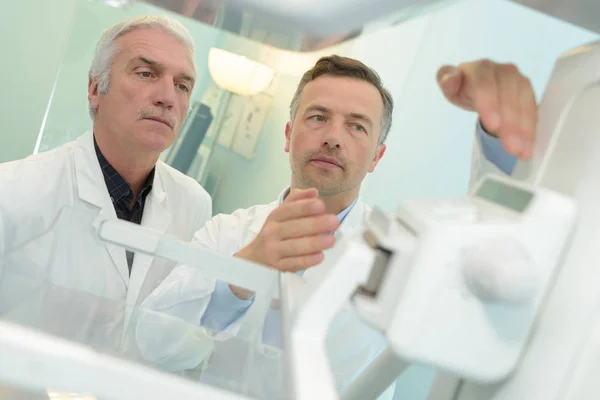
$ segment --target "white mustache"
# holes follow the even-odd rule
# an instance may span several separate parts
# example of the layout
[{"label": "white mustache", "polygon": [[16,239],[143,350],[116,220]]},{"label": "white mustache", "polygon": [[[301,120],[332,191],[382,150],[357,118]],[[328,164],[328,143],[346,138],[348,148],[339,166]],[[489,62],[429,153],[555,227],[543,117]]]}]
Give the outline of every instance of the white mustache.
[{"label": "white mustache", "polygon": [[140,113],[140,119],[155,118],[165,119],[171,127],[175,127],[177,124],[177,118],[172,113],[163,111],[155,110],[141,110]]}]

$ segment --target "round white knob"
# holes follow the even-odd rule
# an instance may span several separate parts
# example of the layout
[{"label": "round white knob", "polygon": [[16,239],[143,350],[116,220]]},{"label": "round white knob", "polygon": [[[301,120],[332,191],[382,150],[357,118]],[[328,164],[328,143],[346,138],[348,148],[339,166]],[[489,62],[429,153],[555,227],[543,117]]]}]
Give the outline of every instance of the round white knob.
[{"label": "round white knob", "polygon": [[464,278],[471,292],[483,301],[517,304],[523,303],[532,299],[536,291],[537,281],[533,263],[527,251],[519,241],[509,236],[504,237],[490,237],[476,243],[465,250],[464,255]]}]

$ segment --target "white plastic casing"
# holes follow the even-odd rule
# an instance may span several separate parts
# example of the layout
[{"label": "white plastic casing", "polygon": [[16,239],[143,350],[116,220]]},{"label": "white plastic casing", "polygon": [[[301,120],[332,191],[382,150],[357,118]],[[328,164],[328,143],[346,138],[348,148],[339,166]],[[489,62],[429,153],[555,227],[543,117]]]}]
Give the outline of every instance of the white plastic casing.
[{"label": "white plastic casing", "polygon": [[449,201],[408,201],[401,204],[397,215],[402,224],[414,232],[418,240],[411,263],[389,268],[403,268],[406,275],[387,334],[390,344],[399,356],[416,363],[423,363],[479,382],[494,382],[505,378],[515,367],[523,350],[566,241],[571,231],[577,207],[572,199],[541,188],[529,188],[510,179],[498,177],[486,177],[479,185],[494,181],[533,194],[526,208],[519,212],[474,195],[466,198]]}]

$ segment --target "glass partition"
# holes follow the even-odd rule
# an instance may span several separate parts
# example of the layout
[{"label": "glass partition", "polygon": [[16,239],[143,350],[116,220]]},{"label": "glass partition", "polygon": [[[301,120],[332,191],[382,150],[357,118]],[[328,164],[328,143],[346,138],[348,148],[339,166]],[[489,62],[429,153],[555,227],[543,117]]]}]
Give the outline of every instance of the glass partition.
[{"label": "glass partition", "polygon": [[[301,52],[311,52],[321,50],[353,39],[365,33],[397,24],[405,20],[434,9],[443,7],[455,0],[417,0],[383,1],[372,4],[365,19],[356,18],[356,10],[362,5],[354,3],[335,11],[340,16],[334,20],[329,19],[328,23],[318,23],[318,20],[332,11],[318,3],[293,4],[287,9],[268,2],[252,1],[243,2],[227,0],[96,0],[115,7],[128,7],[140,2],[145,2],[209,26],[213,26],[231,34],[247,37],[256,42],[286,50]],[[316,14],[311,12],[314,7],[322,8],[324,12]],[[294,15],[290,10],[296,11]],[[309,14],[313,19],[307,18]]]},{"label": "glass partition", "polygon": [[[465,0],[439,12],[372,33],[365,32],[358,37],[320,51],[306,53],[288,52],[206,23],[154,2],[134,2],[123,8],[110,7],[98,0],[76,0],[72,29],[35,152],[53,149],[76,138],[93,125],[88,114],[87,90],[88,72],[95,45],[103,30],[112,24],[134,15],[167,14],[181,21],[191,32],[196,44],[197,84],[193,92],[188,116],[174,145],[163,153],[162,160],[201,183],[213,197],[213,213],[230,213],[237,209],[273,202],[290,183],[289,155],[283,150],[285,127],[290,117],[289,105],[301,76],[321,55],[338,54],[358,58],[379,72],[395,100],[394,121],[387,142],[386,154],[373,174],[368,174],[361,191],[361,202],[393,213],[398,202],[408,198],[434,198],[462,195],[467,190],[476,116],[452,108],[440,93],[435,80],[436,71],[442,64],[455,64],[482,58],[513,62],[531,79],[537,94],[541,94],[554,61],[561,52],[586,41],[597,39],[597,35],[549,19],[530,10],[504,3]],[[188,322],[171,323],[172,316],[158,315],[140,305],[129,307],[122,301],[108,300],[105,291],[95,293],[55,282],[51,288],[33,271],[21,285],[31,286],[31,297],[17,293],[6,298],[10,307],[9,319],[102,351],[108,354],[156,369],[169,368],[167,361],[191,374],[183,375],[235,392],[260,396],[273,388],[263,383],[269,378],[278,385],[284,370],[277,363],[265,365],[252,380],[244,366],[252,365],[255,356],[273,361],[277,352],[266,352],[241,337],[224,345],[220,342],[207,343],[201,324]],[[198,359],[180,359],[172,355],[147,353],[132,338],[130,329],[122,321],[93,332],[88,328],[97,322],[91,314],[106,307],[116,310],[115,315],[145,316],[153,328],[169,325],[176,331],[189,333]],[[211,48],[246,58],[270,69],[273,74],[268,84],[257,93],[240,95],[219,85],[227,85],[210,71]],[[425,399],[435,371],[422,366],[413,366],[399,379],[395,398]],[[60,311],[60,304],[82,319],[81,331],[67,329],[69,318],[60,327],[37,319],[45,303]],[[231,349],[250,360],[241,365],[228,364],[228,358],[218,364],[231,367],[226,376],[211,375],[206,362]],[[166,263],[165,269],[156,271],[157,283],[167,277],[173,266]],[[157,338],[168,337],[170,331],[157,328]],[[32,265],[45,265],[44,259],[25,260]],[[30,254],[41,257],[44,253],[31,248]],[[89,306],[73,309],[78,302]],[[535,23],[542,27],[532,32]],[[52,304],[50,296],[60,300]]]},{"label": "glass partition", "polygon": [[[320,357],[297,360],[289,355],[284,330],[293,325],[295,309],[283,307],[275,289],[278,275],[274,270],[217,254],[128,222],[116,221],[83,207],[66,207],[50,218],[50,223],[27,237],[17,234],[0,237],[0,351],[0,390],[14,391],[17,383],[23,391],[47,395],[58,392],[114,399],[144,398],[146,390],[168,392],[177,399],[212,398],[237,400],[250,399],[294,399],[291,369],[331,371],[333,390],[340,390],[349,384],[365,364],[364,346],[356,346],[370,331],[349,308],[342,309],[330,328],[338,333],[326,338],[327,351]],[[238,323],[222,327],[206,316],[222,318],[219,307],[211,309],[212,295],[219,282],[231,282],[254,291],[254,300]],[[124,262],[126,250],[121,245],[132,251],[134,261],[132,273],[119,278],[120,264],[113,264],[112,257],[119,256]],[[299,277],[294,286],[294,295],[302,299],[304,285]],[[134,260],[147,258],[151,253],[156,255],[147,269]],[[311,339],[306,347],[310,353],[322,348]],[[138,387],[138,379],[151,386]],[[104,249],[111,257],[100,257]],[[218,392],[223,397],[211,397]],[[146,249],[138,252],[135,246]]]},{"label": "glass partition", "polygon": [[[92,242],[103,246],[97,235],[84,229],[79,230],[80,222],[88,220],[91,226],[98,215],[83,209],[64,208],[45,231],[31,238],[2,238],[6,250],[0,256],[0,327],[5,334],[0,334],[0,383],[0,389],[10,394],[18,390],[6,381],[12,377],[25,386],[19,390],[49,396],[50,392],[74,392],[99,398],[142,398],[124,396],[121,387],[123,383],[110,377],[111,362],[137,366],[142,378],[153,372],[165,382],[154,382],[160,387],[177,389],[178,382],[186,381],[195,385],[196,398],[210,397],[211,391],[216,389],[229,394],[231,399],[286,399],[285,384],[284,346],[273,347],[256,338],[260,333],[241,329],[239,334],[215,334],[206,326],[182,315],[201,315],[205,301],[198,301],[199,309],[189,313],[190,304],[185,292],[175,294],[182,297],[175,298],[169,290],[153,292],[162,282],[154,277],[168,275],[175,263],[154,263],[142,286],[150,289],[151,295],[137,302],[128,301],[114,288],[120,286],[118,281],[100,281],[96,279],[115,267],[88,257],[81,248],[89,248]],[[53,348],[41,349],[25,336],[12,338],[9,333],[14,325],[34,336],[40,334],[58,348],[66,345],[67,354],[56,354],[56,360],[44,352]],[[206,286],[205,297],[207,302],[215,280],[207,272],[199,286]],[[36,381],[36,371],[48,368],[62,370],[61,374],[73,377],[65,380],[51,373],[43,374]],[[101,389],[87,382],[84,376],[92,372],[97,374],[96,379],[103,385]],[[80,350],[91,351],[95,359],[77,359]],[[19,361],[3,354],[12,354],[21,348]],[[128,387],[130,393],[144,393],[133,388]],[[135,253],[134,257],[144,257],[143,253]],[[257,298],[264,294],[257,290]],[[174,381],[166,376],[178,377]]]}]

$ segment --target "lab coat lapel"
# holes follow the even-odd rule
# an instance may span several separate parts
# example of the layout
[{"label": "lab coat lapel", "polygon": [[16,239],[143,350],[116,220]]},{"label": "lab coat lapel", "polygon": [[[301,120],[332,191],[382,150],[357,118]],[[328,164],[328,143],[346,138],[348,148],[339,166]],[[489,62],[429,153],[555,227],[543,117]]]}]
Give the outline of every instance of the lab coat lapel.
[{"label": "lab coat lapel", "polygon": [[[172,218],[171,214],[166,206],[167,194],[163,189],[158,169],[158,165],[152,188],[145,202],[141,226],[149,228],[162,234],[166,233]],[[149,274],[151,267],[159,268],[157,265],[153,266],[154,257],[140,253],[135,253],[127,296],[128,304],[136,304],[147,277],[158,276],[166,276],[166,271],[153,271]]]},{"label": "lab coat lapel", "polygon": [[279,193],[278,199],[268,204],[264,207],[257,208],[255,214],[250,217],[251,221],[248,228],[249,234],[247,239],[246,244],[255,238],[262,228],[267,218],[271,212],[279,206],[283,202],[289,191],[289,186],[283,190]]},{"label": "lab coat lapel", "polygon": [[250,216],[251,220],[248,229],[249,234],[245,241],[245,245],[255,238],[261,230],[267,218],[272,211],[279,206],[280,202],[276,201],[269,204],[264,207],[260,207],[255,209],[255,215]]},{"label": "lab coat lapel", "polygon": [[[360,231],[364,226],[364,220],[368,211],[367,207],[359,199],[348,214],[338,229],[335,233],[336,243],[348,238]],[[330,266],[327,262],[327,256],[328,252],[325,252],[326,261],[315,267],[310,268],[304,272],[303,276],[310,284],[322,281],[326,274],[328,273]]]},{"label": "lab coat lapel", "polygon": [[[88,131],[78,139],[75,144],[75,151],[73,152],[77,191],[79,199],[99,209],[98,214],[93,223],[93,227],[96,232],[99,227],[100,222],[106,219],[117,219],[116,213],[107,190],[99,163],[95,152],[92,132]],[[126,285],[129,283],[129,275],[125,253],[124,249],[113,244],[103,243],[115,267],[119,272]]]},{"label": "lab coat lapel", "polygon": [[343,239],[356,233],[364,227],[364,222],[366,217],[368,213],[368,209],[365,204],[360,201],[359,199],[353,208],[348,214],[338,229],[335,234],[336,240],[339,241]]}]

